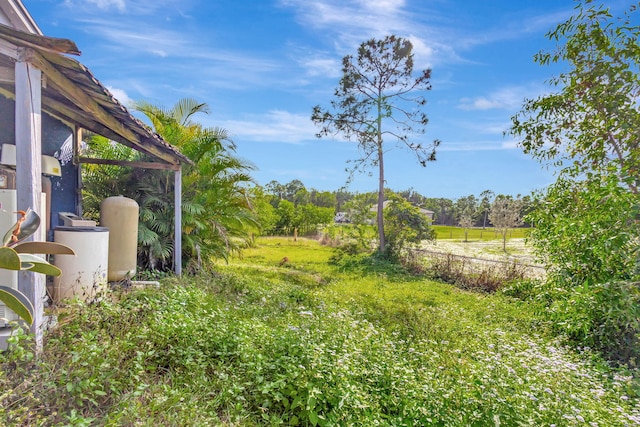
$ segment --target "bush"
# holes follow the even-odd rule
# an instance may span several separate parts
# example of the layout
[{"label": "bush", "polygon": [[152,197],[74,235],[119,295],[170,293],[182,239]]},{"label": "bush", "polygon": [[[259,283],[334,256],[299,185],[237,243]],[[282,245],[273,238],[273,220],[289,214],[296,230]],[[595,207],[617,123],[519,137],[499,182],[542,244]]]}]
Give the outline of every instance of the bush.
[{"label": "bush", "polygon": [[493,264],[472,265],[466,258],[453,255],[453,254],[433,255],[431,261],[426,270],[431,277],[437,280],[452,284],[463,289],[485,292],[494,292],[511,283],[524,280],[526,275],[526,268],[522,265],[516,262],[511,262],[499,265]]},{"label": "bush", "polygon": [[640,292],[637,282],[616,281],[592,286],[584,286],[573,289],[566,294],[566,299],[560,299],[554,302],[550,308],[551,316],[557,329],[579,345],[586,346],[601,352],[607,358],[618,363],[623,363],[635,368],[640,366]]},{"label": "bush", "polygon": [[391,195],[390,202],[384,211],[384,217],[386,240],[386,251],[385,255],[391,260],[400,261],[403,252],[420,243],[426,240],[435,240],[436,234],[430,224],[430,220],[417,208],[404,199],[396,195]]}]

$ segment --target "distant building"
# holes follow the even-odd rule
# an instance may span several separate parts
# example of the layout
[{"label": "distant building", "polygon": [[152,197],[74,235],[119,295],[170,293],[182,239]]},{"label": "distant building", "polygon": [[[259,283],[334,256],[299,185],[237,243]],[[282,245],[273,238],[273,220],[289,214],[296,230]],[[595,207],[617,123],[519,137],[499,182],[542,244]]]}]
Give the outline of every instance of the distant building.
[{"label": "distant building", "polygon": [[433,211],[422,208],[419,208],[419,211],[424,215],[430,220],[433,221],[434,219],[435,212]]},{"label": "distant building", "polygon": [[[418,206],[419,211],[431,221],[433,221],[435,213],[436,212],[419,207]],[[386,208],[391,201],[388,200],[383,202],[383,209]],[[377,212],[377,205],[373,205],[370,209],[371,212]]]},{"label": "distant building", "polygon": [[334,218],[334,222],[337,223],[350,223],[350,221],[348,217],[346,212],[337,212]]}]

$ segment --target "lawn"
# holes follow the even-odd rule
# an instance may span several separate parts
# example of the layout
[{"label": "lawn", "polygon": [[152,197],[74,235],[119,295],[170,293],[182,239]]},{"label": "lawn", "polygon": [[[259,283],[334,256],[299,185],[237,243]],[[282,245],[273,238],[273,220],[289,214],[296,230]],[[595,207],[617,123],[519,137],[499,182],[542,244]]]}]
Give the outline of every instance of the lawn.
[{"label": "lawn", "polygon": [[93,306],[73,305],[67,308],[60,327],[48,337],[45,354],[34,364],[26,345],[0,357],[0,423],[5,425],[212,426],[304,425],[311,426],[487,426],[580,426],[584,425],[619,426],[640,424],[638,382],[629,371],[609,369],[593,353],[571,351],[549,335],[535,308],[502,296],[471,293],[403,273],[399,268],[363,257],[339,255],[332,249],[307,239],[272,238],[259,240],[257,246],[207,276],[165,280],[161,287],[126,293]]},{"label": "lawn", "polygon": [[[439,225],[434,225],[433,228],[436,231],[437,239],[450,239],[465,240],[464,228]],[[478,228],[470,228],[468,231],[468,240],[472,241],[479,240],[493,240],[502,239],[501,235],[498,231],[491,227],[487,227],[486,229]],[[527,237],[528,228],[513,228],[508,231],[507,239],[516,238],[518,239]]]},{"label": "lawn", "polygon": [[[464,229],[460,227],[437,225],[431,227],[436,231],[436,240],[458,240],[463,241],[465,238]],[[476,241],[501,240],[502,236],[498,231],[491,227],[483,228],[470,228],[468,231],[468,241]],[[333,224],[324,228],[323,232],[333,237],[344,237],[352,234],[354,225],[349,224]],[[507,239],[521,239],[527,237],[529,228],[515,228],[508,230]],[[367,236],[373,239],[376,238],[376,230],[372,225],[365,228]]]}]

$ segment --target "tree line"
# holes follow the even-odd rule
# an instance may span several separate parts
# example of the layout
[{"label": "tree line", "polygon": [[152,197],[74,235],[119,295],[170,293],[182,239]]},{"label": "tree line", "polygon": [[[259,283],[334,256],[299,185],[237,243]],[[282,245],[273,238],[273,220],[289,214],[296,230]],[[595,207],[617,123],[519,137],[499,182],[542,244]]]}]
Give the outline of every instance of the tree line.
[{"label": "tree line", "polygon": [[[492,204],[498,199],[518,200],[520,218],[525,216],[533,209],[533,200],[531,195],[513,195],[496,194],[490,190],[486,190],[477,195],[469,195],[454,199],[438,197],[427,197],[412,189],[397,191],[384,188],[384,201],[389,200],[393,193],[417,207],[434,212],[433,224],[438,225],[478,227],[489,227],[494,226],[489,217]],[[279,200],[285,200],[297,206],[311,204],[317,207],[331,208],[336,212],[345,212],[348,219],[350,212],[357,210],[354,204],[364,204],[370,207],[377,203],[377,192],[358,193],[342,189],[334,191],[322,191],[306,187],[302,181],[295,179],[287,183],[283,183],[273,180],[262,187],[262,193],[270,198],[270,203],[276,208]],[[520,225],[529,225],[524,222]]]}]

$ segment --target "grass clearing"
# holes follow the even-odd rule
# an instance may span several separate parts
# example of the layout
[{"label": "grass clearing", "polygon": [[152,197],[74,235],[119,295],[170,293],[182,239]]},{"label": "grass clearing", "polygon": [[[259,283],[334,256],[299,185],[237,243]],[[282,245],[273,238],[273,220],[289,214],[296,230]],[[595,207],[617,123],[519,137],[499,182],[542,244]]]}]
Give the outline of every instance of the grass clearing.
[{"label": "grass clearing", "polygon": [[[468,240],[473,241],[500,240],[502,239],[501,234],[496,230],[490,227],[484,229],[475,227],[468,230]],[[437,239],[464,240],[465,238],[464,229],[460,227],[438,225],[434,225],[433,228],[436,231]],[[508,230],[507,239],[520,239],[527,238],[528,228],[515,228]]]},{"label": "grass clearing", "polygon": [[[164,281],[162,287],[124,294],[120,300],[90,307],[72,306],[62,328],[49,336],[45,354],[37,364],[29,360],[28,347],[0,357],[0,418],[6,425],[205,426],[319,425],[324,426],[411,426],[415,425],[478,426],[492,425],[621,426],[640,424],[638,383],[628,371],[610,369],[587,351],[577,354],[551,338],[532,307],[501,296],[470,293],[402,273],[394,266],[373,263],[366,257],[335,258],[334,251],[307,239],[260,239],[256,248],[220,267],[215,275]],[[279,266],[285,255],[291,262]]]}]

